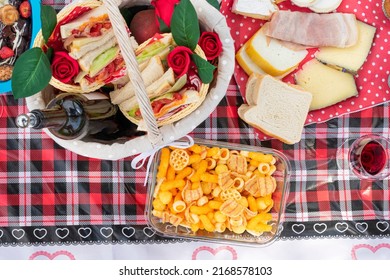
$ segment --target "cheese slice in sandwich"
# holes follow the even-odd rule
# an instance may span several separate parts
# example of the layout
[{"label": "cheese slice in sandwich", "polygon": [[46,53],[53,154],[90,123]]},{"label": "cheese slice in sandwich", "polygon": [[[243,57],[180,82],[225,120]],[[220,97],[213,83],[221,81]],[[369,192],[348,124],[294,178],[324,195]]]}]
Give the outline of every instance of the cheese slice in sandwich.
[{"label": "cheese slice in sandwich", "polygon": [[252,126],[258,129],[269,136],[274,137],[287,144],[293,144],[300,141],[304,124],[308,113],[312,98],[312,94],[308,92],[289,85],[269,75],[262,76],[257,74],[253,78],[258,80],[253,87],[249,86],[247,94],[248,105],[244,104],[239,107],[238,111],[239,117]]},{"label": "cheese slice in sandwich", "polygon": [[272,76],[278,76],[282,77],[285,76],[294,70],[298,65],[306,56],[309,52],[306,50],[294,50],[288,47],[279,40],[266,36],[262,28],[254,34],[246,44],[246,48],[245,49],[246,53],[251,60],[266,73]]}]

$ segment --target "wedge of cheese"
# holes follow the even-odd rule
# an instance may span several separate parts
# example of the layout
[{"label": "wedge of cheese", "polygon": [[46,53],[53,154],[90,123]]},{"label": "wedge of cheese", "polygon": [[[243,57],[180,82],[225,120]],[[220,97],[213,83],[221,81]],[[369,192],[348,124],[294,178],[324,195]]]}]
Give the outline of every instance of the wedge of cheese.
[{"label": "wedge of cheese", "polygon": [[308,50],[294,50],[289,48],[278,40],[267,36],[264,33],[263,28],[262,28],[254,34],[247,43],[245,50],[247,54],[256,65],[262,69],[266,73],[274,77],[286,75],[295,69],[301,61],[305,58],[308,53]]},{"label": "wedge of cheese", "polygon": [[376,28],[360,21],[357,21],[358,29],[358,42],[354,46],[346,48],[325,47],[321,47],[315,55],[317,59],[329,65],[339,68],[343,69],[354,74],[359,70],[365,61],[368,55],[372,45],[376,30]]},{"label": "wedge of cheese", "polygon": [[339,71],[333,68],[327,66],[315,59],[313,59],[306,63],[302,68],[302,69],[295,74],[295,80],[297,84],[313,95],[313,98],[310,106],[310,110],[314,110],[323,108],[337,103],[353,96],[357,96],[358,92],[354,78],[351,74]]},{"label": "wedge of cheese", "polygon": [[[250,58],[246,52],[246,50],[247,44],[244,44],[239,50],[236,54],[236,59],[238,63],[241,67],[246,73],[249,76],[254,73],[260,74],[262,75],[266,75],[267,73],[261,68]],[[283,75],[277,76],[274,78],[281,79],[290,73],[292,71],[283,74]]]}]

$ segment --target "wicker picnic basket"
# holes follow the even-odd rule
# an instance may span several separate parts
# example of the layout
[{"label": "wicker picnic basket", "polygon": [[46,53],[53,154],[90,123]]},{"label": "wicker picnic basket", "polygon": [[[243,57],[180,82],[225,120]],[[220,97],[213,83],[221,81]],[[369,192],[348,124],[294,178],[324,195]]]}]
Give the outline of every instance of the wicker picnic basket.
[{"label": "wicker picnic basket", "polygon": [[[150,5],[151,0],[108,0],[98,1],[86,0],[69,4],[58,14],[59,18],[71,12],[75,6],[94,5],[93,7],[100,5],[106,6],[122,55],[126,64],[126,70],[135,89],[135,93],[143,118],[146,135],[137,137],[124,142],[117,142],[109,144],[79,140],[65,140],[55,137],[48,129],[44,130],[53,140],[66,149],[87,157],[110,160],[119,160],[137,154],[150,151],[179,139],[191,132],[213,112],[225,95],[234,71],[234,45],[224,16],[204,0],[190,0],[197,13],[202,30],[217,32],[223,45],[223,50],[218,59],[218,64],[215,77],[211,84],[203,85],[200,90],[201,100],[192,106],[188,106],[185,111],[164,122],[157,123],[138,67],[133,49],[127,46],[131,45],[124,20],[121,15],[119,8],[146,5]],[[50,95],[52,86],[26,99],[27,106],[29,110],[45,108]],[[53,80],[49,83],[54,87],[63,91],[80,93],[79,88],[65,87],[58,81]],[[201,56],[205,56],[198,46],[196,52]],[[38,35],[35,41],[37,43],[43,40]]]}]

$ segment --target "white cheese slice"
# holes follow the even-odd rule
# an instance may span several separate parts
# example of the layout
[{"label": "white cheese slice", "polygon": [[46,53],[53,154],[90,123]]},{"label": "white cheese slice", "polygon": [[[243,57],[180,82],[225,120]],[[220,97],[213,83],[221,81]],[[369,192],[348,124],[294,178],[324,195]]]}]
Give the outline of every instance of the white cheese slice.
[{"label": "white cheese slice", "polygon": [[301,70],[296,73],[295,76],[296,83],[307,91],[313,94],[313,98],[310,106],[310,110],[314,110],[323,108],[337,103],[353,96],[357,96],[358,92],[354,78],[351,74],[339,71],[333,68],[327,66],[315,59],[313,59],[306,63]]},{"label": "white cheese slice", "polygon": [[274,2],[274,0],[234,0],[232,8],[232,12],[238,14],[245,16],[266,20],[270,18],[272,14],[278,10],[277,6]]},{"label": "white cheese slice", "polygon": [[358,29],[358,42],[354,46],[346,48],[324,47],[320,48],[319,51],[315,55],[317,59],[329,65],[344,69],[349,72],[356,73],[361,67],[365,61],[368,55],[372,45],[376,30],[376,28],[360,21],[357,21]]},{"label": "white cheese slice", "polygon": [[276,39],[269,37],[264,34],[263,29],[261,29],[255,33],[247,43],[247,46],[245,50],[250,59],[258,65],[263,71],[272,76],[284,76],[293,71],[309,52],[306,50],[294,50],[285,46],[282,42]]}]

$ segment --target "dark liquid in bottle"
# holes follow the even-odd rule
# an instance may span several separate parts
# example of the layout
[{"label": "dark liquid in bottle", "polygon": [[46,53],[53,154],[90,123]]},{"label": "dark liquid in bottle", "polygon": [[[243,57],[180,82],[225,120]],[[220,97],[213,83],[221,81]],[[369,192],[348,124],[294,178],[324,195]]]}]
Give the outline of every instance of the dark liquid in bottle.
[{"label": "dark liquid in bottle", "polygon": [[363,148],[359,159],[362,166],[364,170],[368,173],[372,175],[375,175],[379,173],[384,167],[387,161],[387,155],[385,150],[383,146],[379,143],[375,141],[370,141],[370,142],[366,144]]}]

